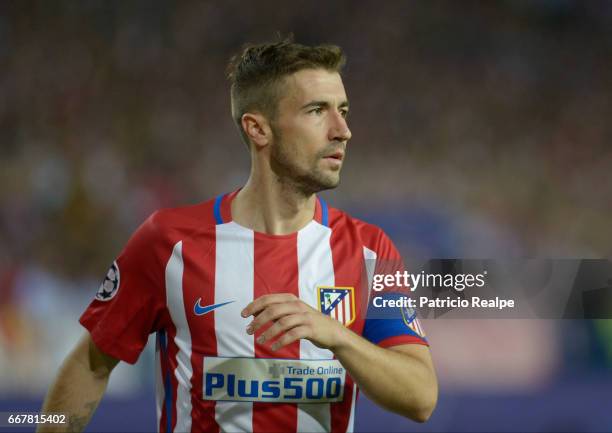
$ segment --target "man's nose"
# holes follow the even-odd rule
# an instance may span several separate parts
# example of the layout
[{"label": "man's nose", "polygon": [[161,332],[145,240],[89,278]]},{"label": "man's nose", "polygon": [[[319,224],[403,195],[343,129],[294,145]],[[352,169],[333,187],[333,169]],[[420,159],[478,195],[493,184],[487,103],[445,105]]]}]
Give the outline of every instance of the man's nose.
[{"label": "man's nose", "polygon": [[329,136],[328,138],[332,141],[337,141],[346,142],[353,136],[349,128],[346,120],[340,112],[335,112],[332,117],[332,123],[329,130]]}]

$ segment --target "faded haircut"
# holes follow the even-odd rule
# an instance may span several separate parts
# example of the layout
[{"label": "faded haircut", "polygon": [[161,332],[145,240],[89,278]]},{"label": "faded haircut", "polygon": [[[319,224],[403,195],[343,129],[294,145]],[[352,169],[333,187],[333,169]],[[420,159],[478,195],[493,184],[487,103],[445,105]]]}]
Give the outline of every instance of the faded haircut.
[{"label": "faded haircut", "polygon": [[244,142],[249,146],[249,140],[241,124],[241,119],[244,114],[250,112],[259,112],[272,121],[276,118],[278,105],[284,83],[284,79],[289,75],[304,69],[322,69],[340,73],[347,59],[339,46],[326,44],[315,46],[307,46],[295,43],[291,35],[275,43],[255,44],[248,44],[242,47],[242,51],[231,58],[227,70],[227,76],[231,84],[231,105],[232,117],[239,130]]}]

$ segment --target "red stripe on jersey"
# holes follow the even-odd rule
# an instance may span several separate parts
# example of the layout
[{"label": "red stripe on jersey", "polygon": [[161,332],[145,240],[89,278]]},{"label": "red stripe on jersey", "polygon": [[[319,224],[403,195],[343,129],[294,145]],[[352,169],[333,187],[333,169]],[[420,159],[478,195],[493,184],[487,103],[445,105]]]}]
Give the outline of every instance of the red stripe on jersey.
[{"label": "red stripe on jersey", "polygon": [[322,208],[321,203],[318,197],[316,197],[315,204],[315,210],[313,218],[316,221],[322,224]]},{"label": "red stripe on jersey", "polygon": [[225,195],[222,200],[220,210],[221,216],[223,223],[227,223],[232,221],[231,208],[231,203],[236,196],[240,190],[237,190],[232,192]]},{"label": "red stripe on jersey", "polygon": [[[274,236],[255,232],[254,243],[254,300],[264,295],[278,293],[290,293],[299,298],[298,280],[297,239],[297,234]],[[274,431],[293,432],[297,430],[297,405],[290,403],[273,403],[253,402],[253,433]],[[290,344],[274,352],[270,348],[270,342],[265,342],[262,346],[255,341],[255,358],[300,358],[299,341]],[[255,340],[267,328],[256,331]],[[270,285],[270,280],[274,280],[274,286]]]},{"label": "red stripe on jersey", "polygon": [[211,305],[215,303],[214,295],[215,269],[215,232],[213,228],[203,233],[201,238],[196,239],[195,242],[183,242],[184,271],[183,282],[183,293],[186,317],[190,332],[192,343],[191,361],[193,374],[191,380],[192,427],[190,432],[219,432],[219,426],[215,419],[215,401],[203,399],[203,356],[217,356],[217,344],[214,319],[214,311],[197,317],[194,312],[195,304],[200,300],[200,306]]},{"label": "red stripe on jersey", "polygon": [[[330,209],[329,224],[332,229],[332,233],[330,241],[335,278],[335,286],[344,287],[354,287],[355,312],[357,319],[348,327],[361,336],[364,323],[364,318],[361,312],[367,308],[367,277],[365,270],[362,248],[354,248],[355,240],[359,235],[352,226],[346,224],[347,220],[345,216],[334,209]],[[331,432],[347,432],[353,396],[353,380],[347,372],[343,402],[331,403]],[[361,272],[355,272],[360,269],[364,270]]]}]

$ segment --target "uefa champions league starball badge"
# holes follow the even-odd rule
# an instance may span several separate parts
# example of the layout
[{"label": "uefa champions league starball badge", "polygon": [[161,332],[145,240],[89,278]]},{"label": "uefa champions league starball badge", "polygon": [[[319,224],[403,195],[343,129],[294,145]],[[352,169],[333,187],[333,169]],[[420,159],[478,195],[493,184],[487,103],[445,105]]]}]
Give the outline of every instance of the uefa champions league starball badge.
[{"label": "uefa champions league starball badge", "polygon": [[107,274],[104,279],[99,288],[95,296],[95,299],[101,301],[108,301],[112,299],[116,294],[119,288],[120,282],[120,274],[118,265],[115,260],[110,267]]}]

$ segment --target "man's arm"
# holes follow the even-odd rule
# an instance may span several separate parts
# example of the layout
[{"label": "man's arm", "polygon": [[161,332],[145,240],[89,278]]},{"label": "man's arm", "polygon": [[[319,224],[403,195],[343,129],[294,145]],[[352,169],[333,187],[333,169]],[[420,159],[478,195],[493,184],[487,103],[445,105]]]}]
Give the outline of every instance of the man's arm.
[{"label": "man's arm", "polygon": [[345,328],[347,332],[338,345],[332,350],[341,363],[349,372],[364,393],[376,403],[389,410],[404,415],[417,422],[424,422],[429,419],[437,403],[438,389],[437,381],[428,347],[420,344],[408,344],[396,346],[387,349],[377,346],[360,336]]},{"label": "man's arm", "polygon": [[111,371],[117,365],[118,360],[105,354],[98,349],[87,331],[61,365],[57,376],[48,393],[43,404],[42,413],[62,413],[66,414],[67,423],[62,425],[54,424],[40,424],[37,432],[79,432],[84,430],[100,401],[105,391]]},{"label": "man's arm", "polygon": [[428,347],[421,345],[401,345],[386,349],[375,345],[346,328],[338,321],[319,312],[290,294],[264,295],[248,305],[242,313],[243,317],[254,316],[254,320],[247,329],[247,333],[252,334],[259,329],[272,323],[258,338],[258,344],[274,341],[271,349],[275,350],[305,337],[319,347],[326,348],[332,351],[360,387],[373,401],[390,410],[408,417],[418,422],[424,422],[429,418],[437,402],[438,390],[437,381]]}]

